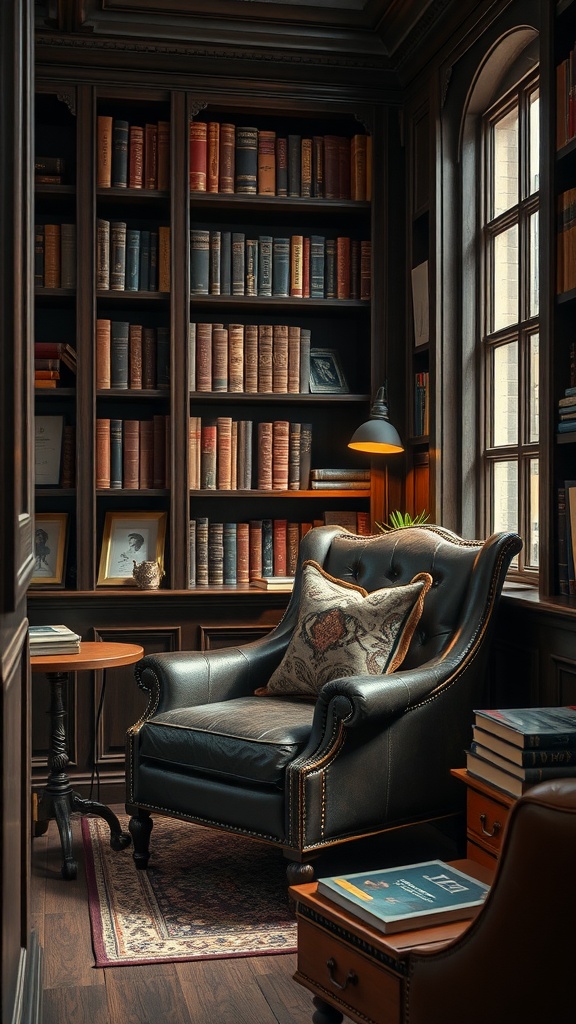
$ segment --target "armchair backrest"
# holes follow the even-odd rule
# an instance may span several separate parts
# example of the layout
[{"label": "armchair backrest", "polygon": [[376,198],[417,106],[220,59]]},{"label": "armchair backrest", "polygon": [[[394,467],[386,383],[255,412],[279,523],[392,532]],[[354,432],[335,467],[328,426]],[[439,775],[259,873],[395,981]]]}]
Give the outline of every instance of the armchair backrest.
[{"label": "armchair backrest", "polygon": [[575,1021],[573,969],[576,952],[576,871],[576,779],[558,779],[533,787],[513,806],[503,839],[501,855],[492,889],[481,911],[462,937],[435,954],[416,953],[411,957],[409,983],[406,988],[405,1019],[415,1024],[485,1024],[487,1019],[497,1024],[529,1024],[548,1021],[561,1024]]},{"label": "armchair backrest", "polygon": [[468,642],[482,635],[500,592],[512,557],[520,550],[522,540],[514,533],[496,533],[485,541],[468,541],[441,527],[424,525],[397,530],[369,537],[356,536],[334,527],[321,527],[309,532],[301,542],[300,559],[315,558],[332,576],[362,585],[367,591],[408,583],[418,573],[424,571],[431,574],[434,583],[425,600],[423,613],[402,668],[415,668],[442,654],[453,643],[456,633],[465,626],[470,633]]}]

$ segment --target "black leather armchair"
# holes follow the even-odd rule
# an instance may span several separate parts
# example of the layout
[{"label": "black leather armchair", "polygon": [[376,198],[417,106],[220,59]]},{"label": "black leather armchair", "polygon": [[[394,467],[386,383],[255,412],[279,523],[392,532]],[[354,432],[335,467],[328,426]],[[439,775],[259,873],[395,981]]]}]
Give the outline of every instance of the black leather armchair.
[{"label": "black leather armchair", "polygon": [[[206,652],[178,652],[146,656],[134,668],[138,684],[151,695],[144,717],[127,732],[127,802],[136,866],[146,867],[152,812],[235,832],[278,846],[289,860],[288,879],[292,884],[313,878],[312,858],[325,847],[411,823],[446,817],[460,809],[461,786],[450,776],[450,768],[461,765],[471,734],[472,709],[487,703],[487,662],[493,613],[511,560],[522,545],[516,533],[497,533],[484,542],[465,540],[437,526],[420,526],[362,538],[335,527],[314,528],[302,540],[293,594],[281,622],[263,639],[236,648]],[[313,558],[333,577],[360,584],[367,591],[408,583],[418,572],[429,572],[434,581],[401,669],[389,675],[348,676],[325,683],[315,704],[295,698],[254,696],[254,690],[265,685],[283,656],[297,620],[303,561]]]}]

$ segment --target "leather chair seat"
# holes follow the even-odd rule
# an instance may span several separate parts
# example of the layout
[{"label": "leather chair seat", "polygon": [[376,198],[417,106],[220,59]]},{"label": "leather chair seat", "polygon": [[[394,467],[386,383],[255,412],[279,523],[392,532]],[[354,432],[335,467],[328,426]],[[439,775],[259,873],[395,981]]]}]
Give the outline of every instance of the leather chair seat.
[{"label": "leather chair seat", "polygon": [[160,766],[173,768],[177,766],[183,771],[225,778],[230,782],[283,787],[286,767],[297,757],[309,739],[315,704],[305,701],[266,697],[246,697],[216,703],[182,708],[160,714],[143,726],[140,736],[140,755],[142,759]]}]

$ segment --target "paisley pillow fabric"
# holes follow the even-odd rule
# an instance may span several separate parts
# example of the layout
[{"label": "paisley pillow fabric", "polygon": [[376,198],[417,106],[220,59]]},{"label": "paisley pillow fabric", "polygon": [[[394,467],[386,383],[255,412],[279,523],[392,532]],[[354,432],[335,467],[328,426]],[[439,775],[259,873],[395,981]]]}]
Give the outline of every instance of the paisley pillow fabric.
[{"label": "paisley pillow fabric", "polygon": [[303,564],[302,591],[297,624],[282,661],[271,677],[267,686],[254,691],[259,695],[289,694],[316,698],[323,685],[331,679],[355,675],[386,674],[395,671],[404,659],[411,639],[422,612],[424,598],[432,583],[431,575],[423,572],[414,577],[409,584],[368,592],[361,587],[332,577],[316,562],[309,560]]}]

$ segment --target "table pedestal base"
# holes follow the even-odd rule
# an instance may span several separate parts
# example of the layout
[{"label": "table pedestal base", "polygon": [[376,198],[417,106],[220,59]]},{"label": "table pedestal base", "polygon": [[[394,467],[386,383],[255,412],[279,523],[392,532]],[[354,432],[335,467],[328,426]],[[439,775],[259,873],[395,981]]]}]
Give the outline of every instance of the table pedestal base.
[{"label": "table pedestal base", "polygon": [[68,672],[48,672],[51,699],[49,712],[51,720],[50,752],[48,761],[50,770],[46,786],[40,798],[38,809],[38,819],[35,825],[35,835],[42,835],[48,827],[48,821],[55,818],[59,831],[63,855],[61,872],[64,879],[71,880],[77,878],[77,863],[72,854],[72,834],[70,820],[70,813],[94,814],[103,818],[110,826],[110,844],[113,850],[120,850],[129,846],[131,842],[131,834],[122,831],[119,820],[109,807],[97,801],[82,798],[72,789],[70,780],[65,770],[69,762],[64,725],[65,710],[62,699],[62,690],[68,676]]}]

